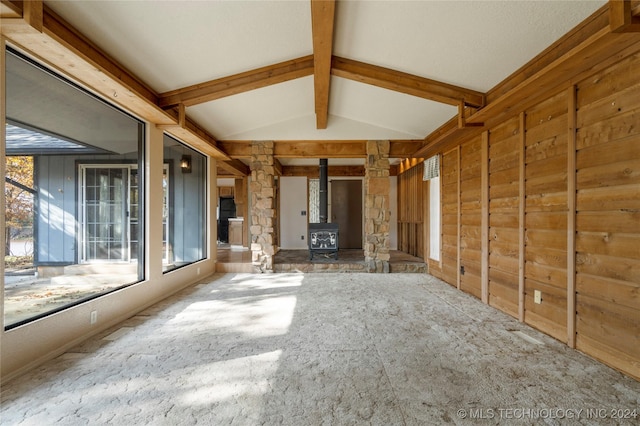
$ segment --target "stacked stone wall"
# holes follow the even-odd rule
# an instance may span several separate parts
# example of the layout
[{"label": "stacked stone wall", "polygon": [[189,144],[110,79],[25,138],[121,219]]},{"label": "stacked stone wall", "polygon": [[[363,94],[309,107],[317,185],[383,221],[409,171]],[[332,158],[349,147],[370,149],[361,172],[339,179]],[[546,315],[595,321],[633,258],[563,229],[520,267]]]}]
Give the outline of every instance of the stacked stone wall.
[{"label": "stacked stone wall", "polygon": [[389,273],[390,247],[390,174],[389,153],[390,145],[389,141],[367,141],[367,161],[365,167],[365,245],[364,249],[365,263],[369,272],[384,273]]},{"label": "stacked stone wall", "polygon": [[273,141],[257,141],[252,143],[251,172],[251,179],[250,190],[252,203],[251,224],[250,228],[251,240],[252,264],[255,272],[273,272],[273,257],[276,251],[275,241],[274,241],[276,213],[275,204],[275,185],[274,146]]}]

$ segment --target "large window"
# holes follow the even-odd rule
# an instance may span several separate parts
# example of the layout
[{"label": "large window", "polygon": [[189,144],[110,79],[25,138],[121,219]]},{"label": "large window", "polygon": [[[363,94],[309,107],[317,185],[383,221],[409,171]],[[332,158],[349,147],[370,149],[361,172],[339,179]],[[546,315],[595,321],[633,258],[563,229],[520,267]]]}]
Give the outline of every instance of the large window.
[{"label": "large window", "polygon": [[6,137],[5,158],[7,170],[4,183],[6,206],[4,322],[6,328],[11,328],[101,295],[143,279],[143,187],[143,147],[144,127],[143,123],[95,97],[61,77],[14,51],[8,49],[5,53],[6,63]]},{"label": "large window", "polygon": [[206,218],[207,161],[204,155],[165,135],[164,140],[164,146],[163,213],[163,241],[164,247],[163,254],[163,268],[165,272],[204,259],[206,255],[205,246],[207,233]]}]

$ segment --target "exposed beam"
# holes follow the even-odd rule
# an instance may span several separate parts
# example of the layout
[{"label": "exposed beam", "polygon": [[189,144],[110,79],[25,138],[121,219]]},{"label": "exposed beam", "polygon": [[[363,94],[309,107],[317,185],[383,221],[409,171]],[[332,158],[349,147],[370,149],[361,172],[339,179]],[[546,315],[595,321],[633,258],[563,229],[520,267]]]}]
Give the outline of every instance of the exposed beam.
[{"label": "exposed beam", "polygon": [[[309,178],[319,178],[319,166],[283,166],[283,172],[282,176],[296,176],[298,177],[305,176]],[[328,166],[328,175],[332,177],[364,176],[365,173],[364,166],[357,165],[355,166]]]},{"label": "exposed beam", "polygon": [[390,147],[389,158],[404,158],[412,156],[415,151],[420,148],[423,142],[422,140],[390,140]]},{"label": "exposed beam", "polygon": [[334,56],[332,60],[332,74],[340,77],[415,96],[426,99],[456,106],[462,100],[465,105],[479,108],[485,105],[485,97],[483,93],[414,75],[401,72],[349,59]]},{"label": "exposed beam", "polygon": [[31,0],[23,2],[23,17],[26,22],[38,32],[43,32],[43,17],[44,13],[43,6],[43,2],[40,0]]},{"label": "exposed beam", "polygon": [[227,154],[231,159],[251,158],[251,141],[247,140],[237,140],[233,141],[227,140],[217,141],[217,146]]},{"label": "exposed beam", "polygon": [[[366,140],[299,140],[293,141],[279,140],[274,142],[276,157],[285,158],[366,158]],[[242,159],[251,158],[251,140],[222,140],[216,142],[216,146],[227,154],[231,158]],[[390,158],[404,158],[409,156],[422,146],[424,140],[419,139],[415,140],[390,140]]]},{"label": "exposed beam", "polygon": [[[491,90],[486,95],[487,105],[470,115],[465,114],[465,128],[458,129],[459,116],[456,116],[425,138],[423,146],[412,155],[415,157],[426,157],[451,148],[496,123],[501,122],[536,103],[570,84],[574,84],[615,63],[622,58],[640,51],[636,35],[612,33],[609,27],[609,8],[606,4],[578,26]],[[484,127],[467,127],[474,123],[484,123]],[[636,15],[640,7],[633,10]]]},{"label": "exposed beam", "polygon": [[278,176],[282,176],[283,174],[283,166],[280,161],[276,158],[274,158],[274,163],[275,175]]},{"label": "exposed beam", "polygon": [[[50,66],[75,79],[110,101],[165,130],[169,133],[216,159],[230,159],[227,155],[216,147],[216,140],[201,127],[186,116],[184,109],[166,111],[158,107],[158,95],[142,81],[99,48],[90,40],[45,5],[40,9],[37,2],[8,2],[3,0],[1,11],[3,19],[0,29],[5,37],[13,44],[47,62]],[[36,28],[42,20],[41,31]]]},{"label": "exposed beam", "polygon": [[313,42],[314,64],[314,82],[315,104],[316,123],[317,129],[326,129],[328,118],[328,112],[331,72],[331,64],[334,26],[335,0],[311,0],[312,36]]},{"label": "exposed beam", "polygon": [[[157,127],[176,137],[180,140],[205,153],[210,155],[214,158],[220,160],[229,160],[231,159],[224,151],[219,148],[216,140],[205,130],[195,122],[181,113],[180,118],[177,123],[165,124],[156,125]],[[184,121],[184,125],[180,125],[180,121]]]},{"label": "exposed beam", "polygon": [[21,9],[10,1],[6,0],[0,0],[0,17],[5,19],[12,18],[21,18],[22,14]]},{"label": "exposed beam", "polygon": [[160,94],[158,104],[161,108],[171,108],[179,104],[183,104],[187,107],[260,88],[311,75],[314,71],[314,61],[313,54],[303,57],[229,76],[201,83]]},{"label": "exposed beam", "polygon": [[640,32],[640,17],[633,15],[631,0],[609,0],[608,4],[609,6],[609,24],[611,32]]},{"label": "exposed beam", "polygon": [[274,145],[274,156],[281,158],[302,158],[306,157],[313,158],[364,158],[366,155],[366,141],[280,141]]},{"label": "exposed beam", "polygon": [[223,176],[246,176],[250,174],[250,168],[240,160],[234,159],[233,160],[223,161],[218,161],[217,163],[218,169],[222,170],[223,172],[218,171],[218,175]]}]

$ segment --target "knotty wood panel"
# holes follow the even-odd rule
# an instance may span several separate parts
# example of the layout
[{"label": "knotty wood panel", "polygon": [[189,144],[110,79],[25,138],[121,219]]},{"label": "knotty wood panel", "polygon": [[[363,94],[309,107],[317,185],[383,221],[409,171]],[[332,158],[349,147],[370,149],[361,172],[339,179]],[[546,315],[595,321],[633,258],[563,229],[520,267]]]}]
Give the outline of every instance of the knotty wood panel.
[{"label": "knotty wood panel", "polygon": [[461,146],[460,151],[460,236],[460,264],[464,269],[464,273],[461,273],[460,282],[460,289],[481,299],[481,237],[482,233],[481,228],[481,159],[482,137],[478,136],[468,141]]},{"label": "knotty wood panel", "polygon": [[489,130],[489,195],[490,199],[489,210],[489,304],[513,316],[518,318],[519,306],[518,262],[519,254],[519,227],[520,223],[518,210],[519,182],[519,170],[520,154],[517,148],[520,141],[520,124],[517,116]]},{"label": "knotty wood panel", "polygon": [[640,74],[640,55],[635,54],[578,85],[577,105],[576,176],[576,333],[576,347],[606,363],[640,377],[640,228],[640,125]]},{"label": "knotty wood panel", "polygon": [[[567,333],[567,279],[566,256],[567,230],[567,146],[568,101],[567,92],[561,92],[536,106],[526,112],[525,159],[525,189],[527,200],[525,207],[525,221],[526,235],[524,251],[525,263],[525,322],[550,334],[560,340],[566,341]],[[534,303],[534,290],[542,291],[542,304]],[[536,233],[536,238],[531,238],[532,232]]]}]

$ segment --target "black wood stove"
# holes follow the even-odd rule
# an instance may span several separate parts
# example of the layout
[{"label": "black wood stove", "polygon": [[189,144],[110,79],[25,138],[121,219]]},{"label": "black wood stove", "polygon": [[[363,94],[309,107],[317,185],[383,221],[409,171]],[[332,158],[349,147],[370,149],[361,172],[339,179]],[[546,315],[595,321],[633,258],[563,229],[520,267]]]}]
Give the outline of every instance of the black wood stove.
[{"label": "black wood stove", "polygon": [[320,223],[309,223],[309,254],[310,260],[313,260],[314,254],[321,254],[325,256],[332,256],[336,259],[338,258],[339,238],[339,231],[337,223],[327,223],[328,215],[328,159],[320,159],[319,180],[319,215]]},{"label": "black wood stove", "polygon": [[338,223],[309,223],[309,252],[310,260],[313,260],[314,254],[321,254],[327,256],[333,256],[336,260],[338,257]]}]

